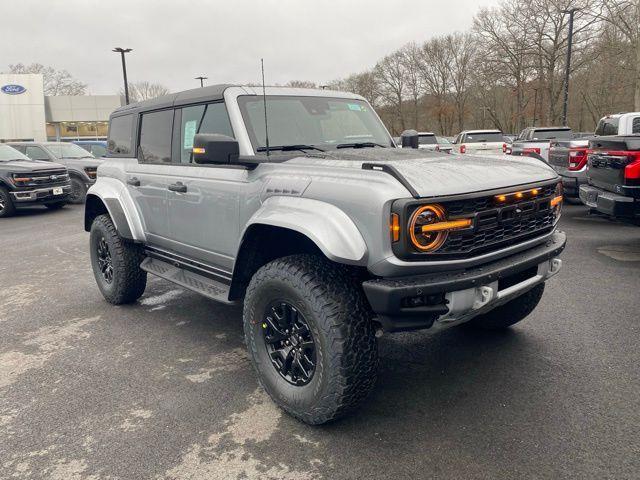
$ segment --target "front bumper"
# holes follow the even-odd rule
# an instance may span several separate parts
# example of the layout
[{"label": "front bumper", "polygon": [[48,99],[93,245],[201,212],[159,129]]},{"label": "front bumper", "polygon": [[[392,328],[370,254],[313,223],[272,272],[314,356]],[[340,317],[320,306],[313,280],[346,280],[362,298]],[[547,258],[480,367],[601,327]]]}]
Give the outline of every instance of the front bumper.
[{"label": "front bumper", "polygon": [[[71,187],[69,183],[68,185],[63,185],[52,187],[40,188],[28,190],[21,190],[11,191],[10,194],[14,203],[18,206],[29,204],[49,203],[54,202],[65,201],[71,192]],[[54,188],[62,188],[62,194],[53,195]]]},{"label": "front bumper", "polygon": [[580,200],[589,207],[594,209],[603,214],[624,219],[635,219],[640,218],[640,200],[627,196],[617,194],[589,185],[582,185],[579,190]]},{"label": "front bumper", "polygon": [[373,279],[363,282],[363,288],[368,300],[384,329],[388,331],[409,330],[434,327],[442,328],[464,322],[512,299],[556,274],[561,269],[561,262],[557,257],[564,249],[566,242],[566,236],[563,232],[555,231],[546,243],[497,261],[474,268],[407,277]]}]

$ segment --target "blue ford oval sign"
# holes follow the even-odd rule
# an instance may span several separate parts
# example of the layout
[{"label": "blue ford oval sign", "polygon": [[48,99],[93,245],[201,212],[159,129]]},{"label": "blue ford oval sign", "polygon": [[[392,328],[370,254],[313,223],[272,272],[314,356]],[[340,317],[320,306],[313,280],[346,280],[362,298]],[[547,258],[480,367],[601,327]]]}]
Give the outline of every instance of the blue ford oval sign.
[{"label": "blue ford oval sign", "polygon": [[8,84],[1,87],[0,86],[0,91],[1,91],[6,94],[12,95],[16,95],[21,94],[26,92],[26,88],[20,85],[14,84]]}]

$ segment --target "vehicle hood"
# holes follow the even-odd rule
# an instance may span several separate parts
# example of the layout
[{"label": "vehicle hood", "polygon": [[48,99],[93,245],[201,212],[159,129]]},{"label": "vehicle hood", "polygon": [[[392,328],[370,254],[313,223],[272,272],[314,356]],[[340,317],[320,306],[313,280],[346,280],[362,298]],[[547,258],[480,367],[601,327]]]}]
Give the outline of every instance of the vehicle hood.
[{"label": "vehicle hood", "polygon": [[98,167],[102,162],[101,160],[94,158],[83,158],[81,159],[60,159],[59,161],[65,165],[72,168],[82,169],[85,167]]},{"label": "vehicle hood", "polygon": [[453,195],[502,188],[554,179],[557,175],[554,170],[540,160],[521,157],[469,155],[459,155],[411,149],[379,148],[364,148],[324,153],[320,155],[311,154],[304,157],[297,157],[287,162],[288,164],[313,165],[337,168],[362,169],[363,163],[385,164],[392,165],[422,197]]},{"label": "vehicle hood", "polygon": [[45,170],[64,169],[66,170],[65,166],[48,161],[41,161],[35,160],[33,161],[23,160],[18,161],[0,162],[0,171],[15,173],[32,172]]}]

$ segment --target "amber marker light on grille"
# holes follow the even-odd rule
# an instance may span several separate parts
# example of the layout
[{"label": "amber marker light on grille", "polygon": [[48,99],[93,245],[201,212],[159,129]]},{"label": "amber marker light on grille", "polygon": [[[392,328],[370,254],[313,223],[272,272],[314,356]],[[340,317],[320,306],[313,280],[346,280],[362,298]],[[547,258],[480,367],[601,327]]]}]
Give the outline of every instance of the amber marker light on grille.
[{"label": "amber marker light on grille", "polygon": [[506,198],[508,198],[504,195],[499,195],[495,198],[499,201],[502,202],[506,201]]},{"label": "amber marker light on grille", "polygon": [[205,152],[205,148],[201,147],[193,147],[193,150],[192,150],[194,154],[204,154]]},{"label": "amber marker light on grille", "polygon": [[423,233],[453,230],[458,229],[470,227],[472,222],[471,219],[460,219],[456,220],[442,222],[434,224],[422,226],[422,231]]},{"label": "amber marker light on grille", "polygon": [[553,198],[550,203],[551,207],[555,207],[560,204],[561,204],[563,200],[563,196],[561,195]]},{"label": "amber marker light on grille", "polygon": [[399,215],[395,213],[393,213],[392,215],[391,213],[390,231],[391,233],[392,241],[395,242],[399,241],[400,235]]}]

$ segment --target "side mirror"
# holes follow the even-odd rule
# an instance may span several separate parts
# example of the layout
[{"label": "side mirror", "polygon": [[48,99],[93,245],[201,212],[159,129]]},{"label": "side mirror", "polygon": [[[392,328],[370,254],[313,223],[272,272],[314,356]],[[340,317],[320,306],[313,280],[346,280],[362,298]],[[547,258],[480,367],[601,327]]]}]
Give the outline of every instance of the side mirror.
[{"label": "side mirror", "polygon": [[199,164],[226,164],[235,163],[239,155],[239,145],[236,139],[225,135],[217,134],[195,134],[193,142],[193,162]]},{"label": "side mirror", "polygon": [[406,130],[402,132],[401,136],[402,148],[411,148],[418,149],[419,142],[419,138],[417,130]]}]

